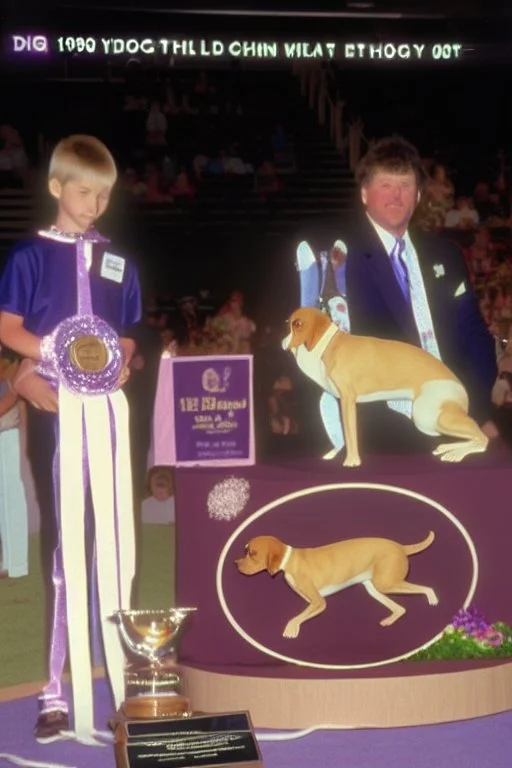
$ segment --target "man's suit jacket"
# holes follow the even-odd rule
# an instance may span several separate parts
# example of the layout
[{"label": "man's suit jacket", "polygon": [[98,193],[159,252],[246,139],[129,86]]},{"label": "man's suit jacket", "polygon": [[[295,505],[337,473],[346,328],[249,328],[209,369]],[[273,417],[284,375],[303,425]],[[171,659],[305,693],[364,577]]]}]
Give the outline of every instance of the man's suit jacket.
[{"label": "man's suit jacket", "polygon": [[[486,327],[470,284],[463,256],[455,245],[437,236],[418,231],[409,233],[418,257],[442,360],[460,378],[467,390],[470,400],[470,411],[480,424],[492,417],[491,392],[496,376],[496,359],[493,339]],[[404,298],[396,279],[391,261],[380,239],[366,216],[361,216],[351,232],[344,233],[343,239],[348,247],[348,256],[346,268],[346,287],[352,333],[356,334],[397,340],[420,345],[411,307]]]}]

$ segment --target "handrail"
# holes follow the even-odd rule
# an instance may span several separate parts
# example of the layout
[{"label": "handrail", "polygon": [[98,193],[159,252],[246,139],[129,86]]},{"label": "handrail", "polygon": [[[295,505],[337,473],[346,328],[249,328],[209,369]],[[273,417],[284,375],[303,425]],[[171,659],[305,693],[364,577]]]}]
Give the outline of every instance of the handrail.
[{"label": "handrail", "polygon": [[294,74],[299,78],[301,94],[306,98],[311,109],[315,112],[319,125],[328,127],[330,139],[336,150],[340,155],[347,158],[350,169],[354,171],[364,150],[369,143],[364,134],[364,126],[360,116],[349,123],[344,114],[346,103],[340,96],[338,83],[329,64],[322,63],[317,61],[307,62],[296,60],[293,65]]}]

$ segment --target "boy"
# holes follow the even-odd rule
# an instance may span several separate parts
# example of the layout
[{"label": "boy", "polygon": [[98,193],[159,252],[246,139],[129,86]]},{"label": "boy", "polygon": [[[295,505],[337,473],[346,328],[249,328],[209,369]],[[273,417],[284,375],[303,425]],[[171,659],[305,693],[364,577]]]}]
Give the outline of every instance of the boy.
[{"label": "boy", "polygon": [[[115,610],[129,608],[131,584],[135,568],[132,496],[128,433],[128,413],[124,396],[118,389],[127,378],[127,369],[135,348],[131,329],[141,318],[140,288],[135,268],[123,258],[107,250],[108,242],[92,226],[105,211],[118,174],[111,153],[98,139],[77,134],[59,142],[52,155],[49,171],[49,190],[58,205],[54,226],[15,246],[0,281],[0,341],[26,358],[14,386],[32,404],[29,437],[35,436],[38,441],[35,472],[42,512],[42,538],[52,549],[53,614],[49,658],[50,680],[40,698],[40,712],[34,733],[38,741],[45,743],[61,738],[69,728],[67,704],[62,695],[62,674],[69,646],[76,737],[83,742],[94,743],[94,736],[88,606],[95,598],[87,595],[86,532],[94,530],[92,588],[98,589],[105,658],[117,707],[123,699],[123,655],[115,625],[107,619]],[[107,336],[92,339],[96,352],[105,353],[104,370],[114,370],[115,380],[108,391],[72,390],[58,367],[57,330],[78,318],[78,325],[87,315],[98,328],[108,324]],[[80,380],[99,381],[82,350],[82,356],[74,358]],[[93,510],[84,507],[86,497],[92,503]],[[90,329],[81,341],[91,341]]]}]

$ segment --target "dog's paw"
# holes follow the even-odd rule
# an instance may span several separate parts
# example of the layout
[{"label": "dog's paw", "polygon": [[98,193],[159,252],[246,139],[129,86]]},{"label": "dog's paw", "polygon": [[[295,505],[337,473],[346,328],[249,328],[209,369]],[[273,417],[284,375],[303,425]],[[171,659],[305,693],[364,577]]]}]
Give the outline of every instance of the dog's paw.
[{"label": "dog's paw", "polygon": [[323,454],[322,459],[327,460],[331,460],[337,456],[340,452],[340,449],[334,447],[324,455]]},{"label": "dog's paw", "polygon": [[460,462],[468,455],[474,453],[480,453],[485,451],[488,441],[484,439],[480,440],[472,440],[454,443],[441,444],[432,452],[434,456],[439,456],[443,462],[456,463]]},{"label": "dog's paw", "polygon": [[427,594],[427,598],[429,605],[433,606],[437,606],[439,604],[439,600],[436,594],[433,590],[430,590]]},{"label": "dog's paw", "polygon": [[299,634],[300,628],[300,624],[294,620],[290,620],[287,624],[283,633],[283,637],[290,639],[295,639]]},{"label": "dog's paw", "polygon": [[343,461],[343,466],[348,467],[356,467],[361,465],[361,459],[358,457],[348,457]]},{"label": "dog's paw", "polygon": [[462,449],[455,449],[450,451],[446,451],[441,457],[441,461],[451,463],[460,463],[471,451],[466,450]]},{"label": "dog's paw", "polygon": [[405,613],[405,608],[404,611],[391,613],[389,616],[380,621],[380,625],[384,627],[390,626],[402,617]]}]

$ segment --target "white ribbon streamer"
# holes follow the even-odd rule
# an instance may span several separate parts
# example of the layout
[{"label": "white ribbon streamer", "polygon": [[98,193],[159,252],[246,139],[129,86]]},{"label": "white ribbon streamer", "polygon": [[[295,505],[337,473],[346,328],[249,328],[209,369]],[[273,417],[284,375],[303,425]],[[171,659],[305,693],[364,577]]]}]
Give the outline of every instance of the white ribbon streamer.
[{"label": "white ribbon streamer", "polygon": [[[61,529],[63,563],[66,594],[70,663],[73,694],[74,731],[65,734],[81,743],[94,746],[105,746],[97,740],[101,733],[94,729],[94,711],[89,632],[86,555],[85,550],[85,486],[82,467],[83,429],[85,424],[91,493],[94,510],[98,587],[102,634],[107,668],[116,707],[120,706],[124,697],[124,655],[116,625],[108,619],[116,610],[129,608],[132,582],[135,571],[135,541],[129,439],[128,409],[125,397],[120,391],[108,396],[76,397],[60,386],[59,392]],[[116,450],[112,444],[110,425],[110,406],[116,430]]]},{"label": "white ribbon streamer", "polygon": [[66,598],[68,630],[68,643],[72,683],[73,707],[76,737],[82,739],[91,735],[94,729],[93,714],[93,696],[89,632],[86,553],[85,548],[85,487],[82,464],[83,458],[83,398],[74,396],[61,385],[59,391],[59,442],[60,464],[60,507],[61,541]]}]

